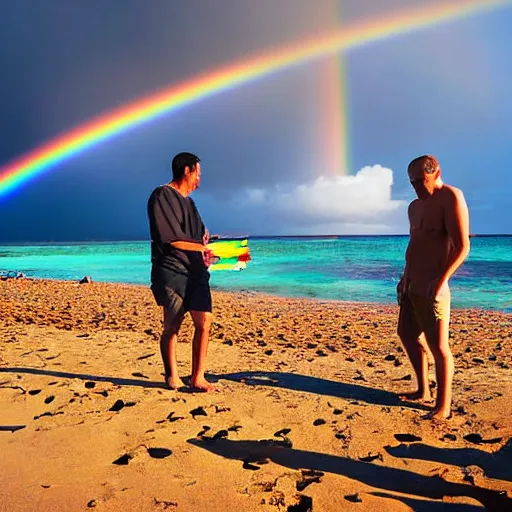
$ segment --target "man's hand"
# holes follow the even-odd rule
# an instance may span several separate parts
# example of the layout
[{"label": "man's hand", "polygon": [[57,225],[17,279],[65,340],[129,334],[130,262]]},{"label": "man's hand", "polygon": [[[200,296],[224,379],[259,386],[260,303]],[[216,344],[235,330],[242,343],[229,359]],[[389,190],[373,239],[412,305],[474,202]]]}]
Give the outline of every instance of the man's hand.
[{"label": "man's hand", "polygon": [[205,228],[205,232],[203,236],[203,244],[206,245],[209,243],[210,238],[210,234],[207,228]]},{"label": "man's hand", "polygon": [[401,277],[396,287],[397,298],[397,302],[399,306],[402,304],[403,296],[404,296],[405,288],[404,276],[401,276]]},{"label": "man's hand", "polygon": [[212,251],[209,249],[205,249],[202,254],[203,254],[203,260],[207,268],[211,265],[218,262],[220,258],[214,255]]},{"label": "man's hand", "polygon": [[427,297],[430,299],[434,300],[444,289],[448,287],[448,283],[445,281],[441,279],[437,279],[430,282],[427,289]]}]

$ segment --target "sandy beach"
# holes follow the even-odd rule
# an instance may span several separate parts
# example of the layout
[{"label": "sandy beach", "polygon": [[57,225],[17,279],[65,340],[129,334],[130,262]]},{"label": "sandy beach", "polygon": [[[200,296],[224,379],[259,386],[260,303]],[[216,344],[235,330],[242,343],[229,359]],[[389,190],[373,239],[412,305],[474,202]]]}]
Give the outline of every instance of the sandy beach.
[{"label": "sandy beach", "polygon": [[[330,511],[351,510],[472,512],[482,510],[512,511],[512,314],[477,310],[453,310],[451,340],[455,361],[453,417],[446,421],[422,420],[429,405],[398,401],[396,393],[412,389],[411,368],[396,335],[397,306],[277,298],[251,293],[214,293],[214,319],[208,361],[208,378],[217,382],[218,391],[208,394],[165,390],[158,343],[162,317],[148,287],[110,284],[11,279],[0,282],[0,450],[0,511],[101,511]],[[191,322],[187,319],[177,348],[183,377],[190,375]]]}]

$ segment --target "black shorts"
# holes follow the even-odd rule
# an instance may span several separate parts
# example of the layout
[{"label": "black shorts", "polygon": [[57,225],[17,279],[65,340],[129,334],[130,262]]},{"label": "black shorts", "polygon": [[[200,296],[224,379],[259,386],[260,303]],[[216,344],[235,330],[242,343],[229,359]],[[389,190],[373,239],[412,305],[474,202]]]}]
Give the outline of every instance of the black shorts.
[{"label": "black shorts", "polygon": [[[210,273],[206,271],[193,276],[189,276],[186,280],[180,279],[174,279],[158,280],[154,280],[150,286],[157,304],[165,308],[166,312],[173,316],[190,311],[212,312],[212,299],[209,281]],[[173,277],[167,274],[169,278]]]}]

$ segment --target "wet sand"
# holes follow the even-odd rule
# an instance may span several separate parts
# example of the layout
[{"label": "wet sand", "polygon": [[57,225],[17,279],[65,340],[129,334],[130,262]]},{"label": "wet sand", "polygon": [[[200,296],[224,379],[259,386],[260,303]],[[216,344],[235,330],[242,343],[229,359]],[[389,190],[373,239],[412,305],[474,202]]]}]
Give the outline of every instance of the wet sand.
[{"label": "wet sand", "polygon": [[[455,363],[453,418],[447,421],[421,420],[429,405],[398,401],[396,393],[412,390],[411,369],[396,334],[397,306],[277,298],[258,294],[214,292],[214,319],[208,361],[208,379],[216,381],[219,391],[208,394],[165,390],[158,344],[162,316],[147,287],[109,284],[13,279],[0,282],[0,451],[0,511],[115,511],[318,511],[361,510],[473,512],[479,510],[512,510],[512,315],[480,310],[454,310],[452,316],[451,342]],[[178,349],[183,378],[190,374],[192,322],[185,320]]]}]

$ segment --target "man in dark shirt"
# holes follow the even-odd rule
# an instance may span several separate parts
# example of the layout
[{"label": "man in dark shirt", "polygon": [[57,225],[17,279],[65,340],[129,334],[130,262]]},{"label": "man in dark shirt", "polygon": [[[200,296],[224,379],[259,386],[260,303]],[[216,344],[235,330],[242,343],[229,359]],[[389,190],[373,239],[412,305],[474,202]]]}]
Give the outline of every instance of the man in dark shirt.
[{"label": "man in dark shirt", "polygon": [[205,380],[204,372],[212,318],[212,301],[209,283],[210,275],[208,271],[211,255],[206,248],[209,236],[197,209],[189,194],[199,187],[201,174],[200,159],[191,153],[179,153],[173,158],[172,165],[173,178],[170,183],[157,187],[152,193],[148,201],[148,212],[151,240],[151,288],[157,304],[163,306],[164,326],[160,346],[165,372],[165,379],[171,390],[185,386],[178,374],[176,354],[177,339],[179,330],[186,312],[190,312],[194,326],[194,334],[192,346],[192,363],[191,386],[204,391],[209,391],[215,388]]}]

